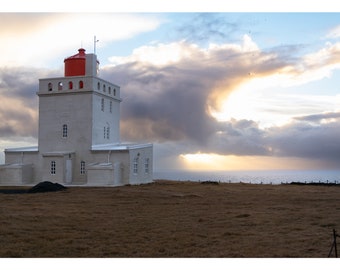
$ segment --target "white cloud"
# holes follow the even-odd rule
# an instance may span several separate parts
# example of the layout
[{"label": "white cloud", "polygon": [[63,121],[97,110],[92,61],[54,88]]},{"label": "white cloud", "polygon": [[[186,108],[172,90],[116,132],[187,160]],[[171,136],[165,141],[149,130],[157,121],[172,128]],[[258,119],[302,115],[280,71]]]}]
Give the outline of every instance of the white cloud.
[{"label": "white cloud", "polygon": [[[46,66],[51,61],[62,58],[74,52],[75,48],[79,48],[81,45],[91,51],[93,47],[93,37],[96,35],[100,41],[97,46],[102,47],[107,46],[110,42],[118,40],[128,39],[143,32],[155,30],[162,22],[155,16],[146,16],[135,14],[93,13],[67,13],[65,14],[37,14],[30,24],[30,19],[24,20],[28,15],[8,14],[0,16],[6,16],[6,23],[2,23],[0,27],[0,36],[2,41],[0,48],[2,54],[0,65],[5,66],[25,65],[40,66]],[[7,24],[11,25],[10,31],[6,30]]]},{"label": "white cloud", "polygon": [[185,58],[190,57],[198,47],[192,44],[188,44],[184,42],[172,42],[174,43],[164,44],[162,43],[155,45],[144,46],[134,49],[131,55],[127,57],[119,57],[113,56],[109,58],[109,61],[115,65],[119,64],[123,64],[131,62],[147,63],[155,65],[162,65],[173,64],[177,62],[181,61]]},{"label": "white cloud", "polygon": [[325,37],[327,39],[335,39],[340,37],[340,25],[339,25],[335,27],[328,31],[328,32]]}]

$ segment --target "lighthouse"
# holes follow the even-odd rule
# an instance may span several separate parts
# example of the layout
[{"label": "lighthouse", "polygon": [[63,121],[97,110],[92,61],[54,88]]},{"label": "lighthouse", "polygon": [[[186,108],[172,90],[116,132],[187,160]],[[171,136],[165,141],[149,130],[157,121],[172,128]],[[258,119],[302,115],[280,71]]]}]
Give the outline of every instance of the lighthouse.
[{"label": "lighthouse", "polygon": [[121,89],[118,85],[98,77],[99,62],[95,54],[87,54],[85,48],[79,48],[78,53],[64,59],[64,76],[60,77],[39,79],[39,88],[37,94],[39,98],[39,121],[38,146],[5,149],[5,164],[0,165],[0,185],[8,185],[33,184],[43,181],[49,181],[72,185],[95,185],[100,186],[148,183],[152,181],[153,145],[149,143],[127,143],[121,142],[120,133],[120,107],[122,100],[120,94]]}]

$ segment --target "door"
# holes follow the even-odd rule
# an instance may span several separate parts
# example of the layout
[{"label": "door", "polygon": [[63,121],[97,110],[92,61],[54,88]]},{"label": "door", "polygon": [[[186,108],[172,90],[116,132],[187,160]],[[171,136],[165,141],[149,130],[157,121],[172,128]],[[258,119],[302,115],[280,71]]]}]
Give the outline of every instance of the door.
[{"label": "door", "polygon": [[72,183],[72,160],[70,159],[66,159],[65,174],[65,183],[68,184]]}]

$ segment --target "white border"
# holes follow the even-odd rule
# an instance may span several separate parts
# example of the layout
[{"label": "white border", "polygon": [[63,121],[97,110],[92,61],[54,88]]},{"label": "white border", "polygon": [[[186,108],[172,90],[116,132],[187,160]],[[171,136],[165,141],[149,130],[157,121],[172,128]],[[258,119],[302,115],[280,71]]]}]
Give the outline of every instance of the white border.
[{"label": "white border", "polygon": [[103,0],[88,1],[72,0],[74,1],[62,0],[57,1],[45,0],[14,0],[6,1],[0,0],[1,8],[1,12],[335,12],[340,11],[340,5],[334,0],[312,1],[307,2],[300,0],[277,0],[273,1],[263,0],[210,0],[135,0],[111,1]]}]

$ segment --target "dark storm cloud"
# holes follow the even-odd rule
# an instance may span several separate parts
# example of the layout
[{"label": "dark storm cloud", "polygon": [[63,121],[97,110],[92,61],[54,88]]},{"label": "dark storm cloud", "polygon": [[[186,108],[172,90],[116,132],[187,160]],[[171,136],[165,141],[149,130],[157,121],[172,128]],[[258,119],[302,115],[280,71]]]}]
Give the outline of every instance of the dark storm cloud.
[{"label": "dark storm cloud", "polygon": [[9,97],[20,97],[21,99],[30,100],[36,97],[35,93],[37,92],[38,88],[38,84],[39,74],[36,70],[27,68],[11,68],[0,68],[0,85],[1,93]]},{"label": "dark storm cloud", "polygon": [[294,117],[294,119],[302,121],[319,122],[323,120],[333,119],[337,119],[340,118],[340,112],[327,112],[329,113],[316,114],[304,116],[296,117]]},{"label": "dark storm cloud", "polygon": [[[288,156],[303,157],[317,159],[336,160],[340,163],[340,146],[339,142],[340,134],[340,120],[322,123],[321,124],[320,119],[339,118],[339,113],[330,113],[328,114],[312,115],[297,118],[301,121],[291,123],[285,126],[272,128],[268,130],[267,142],[273,149],[275,155],[282,156]],[[318,121],[318,125],[314,123]]]},{"label": "dark storm cloud", "polygon": [[240,155],[266,155],[271,154],[267,147],[265,137],[266,139],[266,132],[263,130],[261,130],[256,122],[249,120],[239,120],[231,119],[229,122],[220,123],[220,130],[216,132],[209,138],[209,142],[207,146],[208,151],[223,155],[227,154]]},{"label": "dark storm cloud", "polygon": [[[180,67],[164,68],[146,67],[146,69],[136,69],[129,65],[129,69],[125,69],[124,66],[114,69],[112,77],[121,82],[122,92],[124,102],[122,106],[122,126],[124,135],[136,139],[148,138],[154,140],[178,140],[186,138],[191,138],[198,141],[204,141],[210,134],[213,130],[214,121],[206,112],[206,104],[210,91],[211,79],[204,79],[202,72],[187,69]],[[120,78],[129,78],[128,81],[118,79]]]},{"label": "dark storm cloud", "polygon": [[[183,49],[190,52],[189,57],[184,57],[181,61],[160,66],[149,63],[132,62],[101,70],[101,76],[114,81],[121,86],[124,102],[122,106],[122,136],[129,140],[139,140],[147,138],[154,141],[164,141],[171,140],[176,141],[189,139],[203,146],[207,144],[211,137],[220,131],[220,124],[210,115],[209,110],[218,110],[221,101],[225,100],[230,93],[240,85],[251,78],[249,74],[253,72],[260,76],[276,71],[285,66],[285,62],[272,54],[264,54],[253,48],[251,42],[246,38],[244,46],[233,46],[219,47],[206,52],[201,50],[186,43],[181,43]],[[250,151],[255,153],[257,148],[263,154],[261,147],[257,146]],[[242,152],[246,152],[245,148]]]},{"label": "dark storm cloud", "polygon": [[[133,63],[121,65],[105,70],[103,75],[121,85],[124,102],[122,104],[122,138],[129,140],[147,140],[155,142],[161,142],[169,146],[172,150],[163,147],[162,152],[174,157],[180,154],[201,152],[206,153],[215,153],[223,155],[237,155],[242,156],[257,155],[264,156],[297,157],[312,159],[321,159],[340,162],[340,125],[338,112],[299,117],[295,117],[293,122],[285,126],[261,129],[256,121],[231,119],[225,122],[219,122],[212,118],[207,110],[207,104],[216,90],[222,85],[226,87],[218,91],[217,95],[224,91],[233,91],[234,87],[240,83],[246,71],[251,67],[263,74],[275,72],[284,66],[284,61],[271,56],[268,61],[259,61],[262,55],[258,52],[251,66],[251,60],[243,61],[246,56],[242,55],[229,57],[233,61],[218,62],[211,67],[206,67],[203,62],[196,61],[192,59],[175,65],[158,67],[153,65]],[[224,57],[228,58],[228,51],[224,51]],[[239,65],[234,67],[235,63],[242,61]],[[221,50],[216,55],[222,55]],[[328,119],[334,121],[328,123]]]},{"label": "dark storm cloud", "polygon": [[0,138],[4,138],[8,139],[12,137],[16,137],[20,136],[25,137],[37,137],[38,127],[38,99],[36,92],[38,91],[39,83],[38,79],[41,78],[55,75],[55,71],[49,71],[31,68],[19,67],[13,67],[11,68],[0,68],[0,97],[1,101],[0,112]]}]

